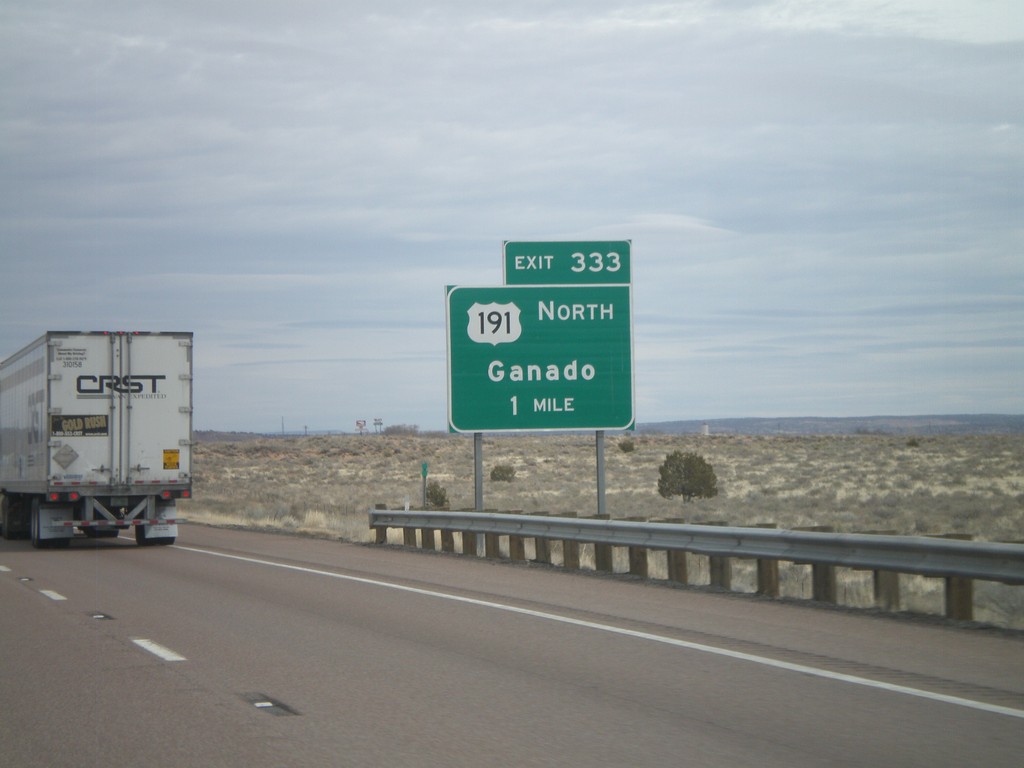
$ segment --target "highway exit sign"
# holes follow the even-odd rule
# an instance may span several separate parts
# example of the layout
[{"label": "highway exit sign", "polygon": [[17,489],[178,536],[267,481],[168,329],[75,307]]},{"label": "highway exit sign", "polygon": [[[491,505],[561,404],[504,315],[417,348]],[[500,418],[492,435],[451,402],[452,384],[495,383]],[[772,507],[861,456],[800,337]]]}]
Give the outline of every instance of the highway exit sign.
[{"label": "highway exit sign", "polygon": [[449,428],[456,432],[567,430],[632,430],[634,423],[632,316],[630,285],[520,285],[489,287],[447,287],[448,408]]},{"label": "highway exit sign", "polygon": [[506,285],[605,284],[631,284],[631,240],[613,241],[581,241],[577,242],[561,241],[505,241],[503,245],[504,281]]}]

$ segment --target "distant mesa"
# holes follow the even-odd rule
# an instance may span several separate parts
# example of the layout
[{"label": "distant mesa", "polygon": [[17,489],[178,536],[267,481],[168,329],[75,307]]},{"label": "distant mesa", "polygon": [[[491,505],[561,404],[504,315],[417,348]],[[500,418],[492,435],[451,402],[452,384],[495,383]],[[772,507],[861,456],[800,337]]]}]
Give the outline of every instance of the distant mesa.
[{"label": "distant mesa", "polygon": [[[739,418],[688,420],[639,423],[636,432],[642,434],[773,435],[845,435],[868,434],[906,436],[951,435],[1024,434],[1024,415],[969,414],[961,415],[883,416],[857,417],[819,417]],[[281,433],[232,432],[204,430],[195,430],[195,440],[202,442],[233,442],[268,437],[282,437]],[[347,434],[343,431],[310,431],[307,436],[318,435]],[[424,436],[448,434],[443,432],[420,434]],[[299,437],[301,433],[288,433],[285,437]]]},{"label": "distant mesa", "polygon": [[977,414],[973,415],[873,416],[869,417],[805,417],[712,419],[672,421],[638,424],[637,432],[650,434],[668,434],[811,435],[887,434],[896,435],[953,435],[1024,434],[1024,415]]}]

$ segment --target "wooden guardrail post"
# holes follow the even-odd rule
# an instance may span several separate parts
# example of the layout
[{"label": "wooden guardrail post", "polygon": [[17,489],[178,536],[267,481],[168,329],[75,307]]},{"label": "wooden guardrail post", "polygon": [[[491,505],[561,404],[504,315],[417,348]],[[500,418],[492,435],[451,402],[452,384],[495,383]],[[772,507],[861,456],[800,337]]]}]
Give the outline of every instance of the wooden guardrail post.
[{"label": "wooden guardrail post", "polygon": [[403,546],[414,548],[417,546],[416,529],[406,527],[402,529],[403,533]]},{"label": "wooden guardrail post", "polygon": [[[973,621],[974,583],[972,579],[962,577],[948,576],[944,578],[945,584],[945,617],[955,620],[968,621]],[[973,540],[973,535],[952,533],[935,536],[935,538],[943,538],[963,540]]]},{"label": "wooden guardrail post", "polygon": [[[477,536],[475,532],[467,531],[461,531],[462,545],[462,554],[467,555],[478,556]],[[462,512],[471,512],[475,510],[470,508],[458,510]]]},{"label": "wooden guardrail post", "polygon": [[973,621],[974,583],[973,579],[958,577],[945,577],[945,614],[947,618],[956,620]]},{"label": "wooden guardrail post", "polygon": [[[709,580],[711,586],[729,590],[731,589],[731,558],[718,556],[709,556]],[[709,521],[705,522],[698,522],[697,525],[722,526],[727,525],[724,521]]]},{"label": "wooden guardrail post", "polygon": [[[648,551],[646,547],[628,546],[629,573],[644,579],[648,578],[649,569],[648,564]],[[624,520],[644,522],[647,519],[643,517],[628,517]]]},{"label": "wooden guardrail post", "polygon": [[726,557],[709,557],[709,580],[711,586],[721,588],[727,590],[731,590],[731,559]]},{"label": "wooden guardrail post", "polygon": [[526,561],[525,548],[525,541],[523,537],[519,536],[509,536],[509,558],[513,561]]},{"label": "wooden guardrail post", "polygon": [[[668,580],[682,584],[688,584],[687,554],[685,550],[667,550],[666,553],[667,576]],[[685,524],[684,518],[669,518],[660,520],[660,522],[672,524]]]},{"label": "wooden guardrail post", "polygon": [[872,574],[873,592],[875,606],[887,611],[899,611],[901,603],[899,573],[892,571],[875,570]]},{"label": "wooden guardrail post", "polygon": [[628,551],[629,555],[629,570],[630,574],[646,579],[649,571],[648,564],[648,549],[641,547],[629,547]]},{"label": "wooden guardrail post", "polygon": [[[613,546],[609,544],[594,542],[594,548],[595,570],[612,573],[613,571]],[[598,514],[589,519],[606,520],[610,519],[610,515],[606,514]]]},{"label": "wooden guardrail post", "polygon": [[500,543],[499,534],[493,533],[484,533],[485,553],[485,557],[491,559],[500,559]]},{"label": "wooden guardrail post", "polygon": [[687,554],[685,550],[667,550],[667,561],[668,579],[681,584],[688,584],[688,577]]},{"label": "wooden guardrail post", "polygon": [[[812,563],[812,599],[820,602],[837,603],[837,588],[835,570],[835,565]],[[801,531],[820,532],[825,533],[835,531],[833,526],[808,526],[795,528],[792,530]]]},{"label": "wooden guardrail post", "polygon": [[[757,559],[757,594],[772,597],[779,597],[780,593],[779,570],[779,564],[777,560],[771,559]],[[754,526],[760,528],[769,528],[773,529],[778,526],[774,523],[764,523]]]},{"label": "wooden guardrail post", "polygon": [[435,529],[429,528],[422,528],[420,532],[421,548],[427,550],[436,550],[435,533]]},{"label": "wooden guardrail post", "polygon": [[[489,559],[501,559],[500,544],[500,534],[494,533],[484,533],[484,543],[485,557]],[[483,510],[486,513],[495,511],[493,510]]]},{"label": "wooden guardrail post", "polygon": [[[535,562],[549,564],[551,563],[550,544],[548,539],[540,536],[534,538],[535,550]],[[530,513],[535,516],[547,516],[549,512],[543,511]]]},{"label": "wooden guardrail post", "polygon": [[[900,607],[900,588],[899,573],[895,571],[879,570],[872,570],[873,600],[875,607],[888,611],[898,611]],[[870,530],[857,532],[869,535],[897,535],[897,530],[888,530]]]},{"label": "wooden guardrail post", "polygon": [[[579,560],[579,542],[570,540],[563,540],[562,544],[563,552],[563,567],[567,569],[579,569],[580,565]],[[562,513],[562,516],[569,517],[576,517],[578,513],[572,512]]]},{"label": "wooden guardrail post", "polygon": [[451,553],[455,551],[454,532],[449,530],[442,530],[440,534],[441,546],[442,551]]},{"label": "wooden guardrail post", "polygon": [[[525,561],[525,540],[523,536],[511,534],[509,536],[509,558],[513,561]],[[523,514],[523,510],[513,510],[509,514]]]},{"label": "wooden guardrail post", "polygon": [[[372,526],[374,533],[374,543],[380,545],[387,543],[387,526]],[[381,503],[376,503],[374,507],[377,510],[385,510],[388,505]]]}]

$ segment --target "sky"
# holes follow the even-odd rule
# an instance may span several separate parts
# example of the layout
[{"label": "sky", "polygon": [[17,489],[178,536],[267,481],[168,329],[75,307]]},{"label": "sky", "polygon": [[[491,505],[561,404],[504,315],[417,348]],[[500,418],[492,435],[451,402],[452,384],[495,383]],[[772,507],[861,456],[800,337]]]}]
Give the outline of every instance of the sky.
[{"label": "sky", "polygon": [[636,422],[747,417],[1024,413],[1024,9],[1018,0],[757,0],[609,1],[249,0],[243,3],[188,0],[0,0],[0,359],[51,329],[194,331],[195,429],[242,431],[354,431],[357,420],[447,429],[445,285],[501,285],[503,240],[631,240]]}]

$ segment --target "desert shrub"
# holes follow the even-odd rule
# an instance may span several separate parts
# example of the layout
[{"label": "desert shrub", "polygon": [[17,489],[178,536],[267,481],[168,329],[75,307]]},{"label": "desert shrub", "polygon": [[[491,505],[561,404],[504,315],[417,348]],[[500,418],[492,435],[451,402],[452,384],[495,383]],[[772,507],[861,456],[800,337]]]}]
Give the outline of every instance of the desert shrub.
[{"label": "desert shrub", "polygon": [[668,455],[659,469],[658,492],[663,497],[682,496],[685,502],[694,498],[710,498],[718,495],[717,477],[712,466],[701,456],[692,452],[675,451]]},{"label": "desert shrub", "polygon": [[510,482],[515,478],[516,470],[512,465],[504,464],[494,465],[490,474],[491,481]]},{"label": "desert shrub", "polygon": [[636,447],[634,440],[630,438],[626,438],[618,442],[618,446],[621,451],[625,453],[630,453],[634,451]]},{"label": "desert shrub", "polygon": [[448,507],[449,503],[447,492],[445,488],[435,478],[428,481],[426,488],[426,502],[428,508],[444,508]]},{"label": "desert shrub", "polygon": [[383,433],[384,435],[395,436],[413,436],[419,434],[419,429],[418,425],[412,425],[400,424],[398,425],[392,425],[384,428]]}]

